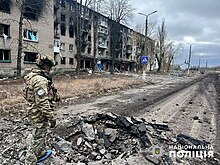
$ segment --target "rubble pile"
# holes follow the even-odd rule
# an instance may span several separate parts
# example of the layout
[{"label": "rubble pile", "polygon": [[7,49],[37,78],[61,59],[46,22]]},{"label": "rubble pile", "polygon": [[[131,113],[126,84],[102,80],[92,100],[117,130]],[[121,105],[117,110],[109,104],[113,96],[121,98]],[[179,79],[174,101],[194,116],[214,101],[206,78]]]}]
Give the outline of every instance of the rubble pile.
[{"label": "rubble pile", "polygon": [[[66,122],[66,124],[58,126],[54,131],[55,135],[56,134],[60,136],[53,142],[51,142],[57,153],[65,153],[66,161],[70,163],[75,162],[75,163],[80,162],[86,163],[92,161],[96,161],[103,160],[107,163],[112,160],[118,157],[126,157],[137,154],[141,151],[152,146],[153,142],[157,141],[164,142],[168,140],[162,132],[165,131],[169,131],[169,127],[165,124],[147,123],[143,119],[139,119],[132,117],[127,117],[121,116],[111,113],[105,114],[97,114],[92,116],[82,117],[76,117]],[[156,132],[153,130],[157,130]]]},{"label": "rubble pile", "polygon": [[1,119],[0,122],[0,164],[4,165],[11,164],[22,164],[20,161],[21,157],[24,157],[26,148],[27,146],[25,140],[30,131],[29,125],[25,119],[25,121],[21,119],[15,119],[13,115],[11,115],[12,116],[10,116],[12,119],[5,118],[7,117]]},{"label": "rubble pile", "polygon": [[[144,164],[164,164],[169,165],[182,163],[187,165],[187,161],[195,161],[201,165],[208,163],[213,164],[218,164],[217,160],[199,160],[194,158],[190,160],[185,160],[170,158],[168,152],[164,149],[168,149],[170,145],[205,145],[210,144],[203,140],[199,140],[184,134],[174,135],[173,131],[171,131],[167,124],[163,123],[148,122],[143,119],[132,117],[119,116],[113,113],[108,113],[106,114],[99,114],[88,116],[79,116],[75,117],[69,116],[59,121],[57,126],[51,131],[48,137],[48,144],[53,150],[53,154],[51,158],[47,160],[44,164],[65,165],[63,164],[75,165],[73,164],[96,165],[104,164],[111,165],[120,165],[137,164],[129,162],[132,159],[141,159],[138,156],[142,155],[145,161]],[[14,119],[8,119],[4,118],[0,120],[0,154],[0,164],[4,165],[9,164],[24,164],[25,152],[28,145],[28,138],[32,130],[28,121],[20,118],[11,117]],[[162,147],[161,153],[158,157],[152,156],[152,151],[151,147],[160,146]]]}]

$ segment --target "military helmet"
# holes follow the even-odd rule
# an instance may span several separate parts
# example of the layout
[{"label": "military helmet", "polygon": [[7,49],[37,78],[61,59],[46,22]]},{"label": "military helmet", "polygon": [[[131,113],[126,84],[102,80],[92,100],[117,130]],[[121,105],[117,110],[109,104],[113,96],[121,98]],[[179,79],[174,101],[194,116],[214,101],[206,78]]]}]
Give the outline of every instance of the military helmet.
[{"label": "military helmet", "polygon": [[37,57],[36,61],[36,65],[39,67],[41,67],[45,65],[48,65],[52,67],[53,66],[57,65],[56,60],[55,62],[54,58],[49,55],[45,54],[39,54]]}]

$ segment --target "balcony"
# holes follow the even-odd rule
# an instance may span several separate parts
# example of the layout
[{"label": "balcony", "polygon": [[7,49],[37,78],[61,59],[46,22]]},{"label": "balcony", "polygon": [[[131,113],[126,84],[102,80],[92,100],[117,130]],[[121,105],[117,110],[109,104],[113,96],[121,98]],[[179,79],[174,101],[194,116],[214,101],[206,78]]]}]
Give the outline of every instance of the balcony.
[{"label": "balcony", "polygon": [[131,45],[127,45],[126,48],[126,52],[127,54],[131,54],[132,52],[132,46]]},{"label": "balcony", "polygon": [[102,33],[103,34],[108,35],[108,29],[104,28],[99,28],[98,31],[98,33]]},{"label": "balcony", "polygon": [[128,42],[127,40],[127,45],[130,46],[132,45],[132,43],[130,39]]},{"label": "balcony", "polygon": [[99,33],[98,36],[99,37],[105,39],[107,39],[108,35],[107,35],[103,33]]},{"label": "balcony", "polygon": [[103,44],[99,44],[98,47],[100,48],[107,49],[107,45]]},{"label": "balcony", "polygon": [[82,12],[81,17],[81,18],[86,20],[90,20],[90,18],[89,13],[83,14]]},{"label": "balcony", "polygon": [[132,52],[133,51],[128,49],[126,52],[127,54],[131,54]]},{"label": "balcony", "polygon": [[85,45],[83,46],[88,45],[88,41],[86,40],[82,40],[82,45]]},{"label": "balcony", "polygon": [[82,40],[81,44],[84,46],[91,45],[91,42],[87,40]]},{"label": "balcony", "polygon": [[99,25],[100,24],[102,26],[107,28],[108,26],[107,22],[103,21],[100,21]]},{"label": "balcony", "polygon": [[136,54],[139,54],[137,55],[141,54],[141,50],[136,50]]},{"label": "balcony", "polygon": [[60,33],[58,32],[54,32],[54,38],[60,39]]},{"label": "balcony", "polygon": [[91,30],[89,29],[83,29],[83,33],[90,33]]},{"label": "balcony", "polygon": [[54,53],[60,53],[60,47],[54,46]]}]

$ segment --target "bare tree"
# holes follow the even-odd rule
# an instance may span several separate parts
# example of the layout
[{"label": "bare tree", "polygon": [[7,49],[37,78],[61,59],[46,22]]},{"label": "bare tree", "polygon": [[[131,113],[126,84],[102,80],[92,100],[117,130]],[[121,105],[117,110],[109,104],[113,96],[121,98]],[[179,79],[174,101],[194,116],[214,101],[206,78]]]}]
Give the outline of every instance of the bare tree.
[{"label": "bare tree", "polygon": [[123,23],[126,24],[133,18],[135,7],[134,9],[130,3],[129,5],[129,0],[105,0],[105,3],[103,7],[104,10],[102,12],[103,14],[108,16],[111,19],[119,23]]},{"label": "bare tree", "polygon": [[103,7],[105,0],[85,0],[84,6],[85,6],[97,12],[100,12],[102,7]]},{"label": "bare tree", "polygon": [[[148,32],[147,36],[150,37],[152,36],[153,38],[157,37],[153,35],[156,34],[157,30],[156,32],[156,20],[155,22],[149,23],[148,22],[148,27],[147,34]],[[145,24],[136,24],[134,28],[134,30],[144,35],[145,35]]]},{"label": "bare tree", "polygon": [[[157,22],[152,22],[154,23],[149,23],[147,28],[148,28],[147,32],[147,36],[148,40],[150,40],[151,42],[148,41],[148,50],[150,47],[151,51],[149,52],[153,52],[154,48],[154,42],[149,38],[153,38],[150,36],[153,36],[154,39],[156,37],[152,35],[154,35],[156,32],[156,27],[155,29],[156,23]],[[147,25],[143,24],[138,24],[134,27],[135,31],[136,31],[140,33],[141,34],[145,35],[145,29],[146,27],[145,26]],[[150,57],[149,59],[150,69],[150,72],[154,63],[154,59],[152,59],[153,54],[150,54],[151,59]],[[141,58],[139,56],[139,65],[138,69],[141,70],[142,68]],[[143,41],[142,39],[142,45],[146,44],[145,43],[144,39]],[[144,54],[144,48],[141,53],[142,54]]]},{"label": "bare tree", "polygon": [[77,62],[76,71],[78,76],[80,73],[81,57],[81,44],[82,28],[82,20],[81,16],[82,12],[82,0],[80,0],[80,2],[78,6],[76,2],[75,7],[75,23],[76,27],[75,25],[76,31],[75,30],[76,34],[76,41],[75,39],[76,43],[77,52],[76,56]]},{"label": "bare tree", "polygon": [[166,72],[169,72],[171,67],[171,63],[173,62],[175,56],[179,55],[182,51],[183,48],[182,44],[179,44],[175,45],[174,42],[170,42],[167,46],[167,48],[166,55],[167,53],[166,60]]},{"label": "bare tree", "polygon": [[158,29],[158,33],[157,36],[158,34],[157,50],[156,54],[155,55],[158,63],[158,67],[157,72],[160,72],[162,68],[164,72],[165,66],[165,50],[166,52],[165,44],[165,40],[167,36],[167,33],[165,23],[165,19],[163,19],[162,21],[161,28],[159,25]]},{"label": "bare tree", "polygon": [[93,28],[94,26],[93,30],[94,28],[93,33],[93,41],[94,45],[93,60],[93,69],[92,67],[93,71],[93,75],[95,73],[96,63],[96,59],[97,49],[97,45],[96,45],[98,37],[98,16],[96,12],[94,12],[93,17]]},{"label": "bare tree", "polygon": [[121,30],[120,23],[122,23],[127,24],[133,17],[134,8],[129,4],[129,0],[104,0],[103,6],[103,10],[100,12],[104,15],[110,18],[112,20],[109,20],[109,28],[110,42],[110,46],[111,66],[111,74],[115,73],[114,72],[115,64],[115,59],[119,54],[121,49],[120,46],[122,46],[121,43],[120,28]]}]

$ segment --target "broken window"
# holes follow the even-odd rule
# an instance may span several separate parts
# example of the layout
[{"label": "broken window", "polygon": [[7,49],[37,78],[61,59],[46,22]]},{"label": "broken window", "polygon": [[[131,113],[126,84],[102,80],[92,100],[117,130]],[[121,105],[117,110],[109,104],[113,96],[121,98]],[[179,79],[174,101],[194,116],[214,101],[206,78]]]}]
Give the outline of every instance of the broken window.
[{"label": "broken window", "polygon": [[64,14],[61,14],[61,22],[65,23],[65,21],[66,19]]},{"label": "broken window", "polygon": [[59,40],[55,40],[54,43],[54,47],[60,47],[60,41]]},{"label": "broken window", "polygon": [[62,8],[63,6],[65,9],[66,5],[66,0],[59,0],[59,5],[60,3]]},{"label": "broken window", "polygon": [[0,62],[11,62],[11,55],[10,50],[0,49]]},{"label": "broken window", "polygon": [[37,58],[38,53],[32,52],[24,52],[25,56],[24,57],[24,63],[35,63],[36,61],[36,56]]},{"label": "broken window", "polygon": [[61,60],[61,64],[66,64],[66,57],[62,57]]},{"label": "broken window", "polygon": [[60,46],[60,50],[65,50],[65,43],[61,43]]},{"label": "broken window", "polygon": [[69,51],[73,51],[73,44],[70,44],[69,47]]},{"label": "broken window", "polygon": [[26,19],[37,20],[39,15],[41,15],[44,10],[45,10],[45,6],[46,6],[48,2],[47,2],[44,0],[21,0],[24,1],[24,17],[28,18]]},{"label": "broken window", "polygon": [[0,9],[1,11],[9,13],[10,11],[10,1],[8,0],[0,0]]},{"label": "broken window", "polygon": [[34,7],[32,7],[32,6],[28,4],[27,6],[26,4],[24,11],[25,9],[24,13],[24,17],[28,19],[35,20],[37,20],[38,16],[38,10]]},{"label": "broken window", "polygon": [[65,36],[66,34],[65,35],[66,31],[66,27],[65,24],[61,24],[60,27],[61,25],[60,29],[61,31],[61,35]]},{"label": "broken window", "polygon": [[1,24],[0,25],[0,36],[4,36],[2,35],[4,34],[8,36],[10,36],[10,26],[9,25]]},{"label": "broken window", "polygon": [[74,9],[74,4],[72,3],[70,3],[70,11],[73,11]]},{"label": "broken window", "polygon": [[88,39],[88,41],[91,42],[91,36],[89,34]]},{"label": "broken window", "polygon": [[88,54],[91,54],[91,47],[88,47]]},{"label": "broken window", "polygon": [[70,25],[74,25],[74,21],[73,17],[70,17],[69,23]]},{"label": "broken window", "polygon": [[27,40],[34,41],[38,41],[38,39],[37,32],[35,31],[30,30],[26,29],[24,29],[23,34],[23,38]]},{"label": "broken window", "polygon": [[72,38],[74,37],[74,27],[75,26],[71,25],[69,27],[69,37]]},{"label": "broken window", "polygon": [[74,59],[73,58],[69,58],[69,64],[72,65],[74,64]]}]

